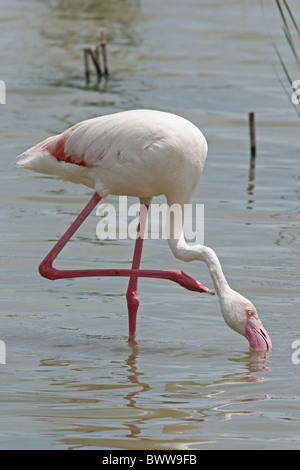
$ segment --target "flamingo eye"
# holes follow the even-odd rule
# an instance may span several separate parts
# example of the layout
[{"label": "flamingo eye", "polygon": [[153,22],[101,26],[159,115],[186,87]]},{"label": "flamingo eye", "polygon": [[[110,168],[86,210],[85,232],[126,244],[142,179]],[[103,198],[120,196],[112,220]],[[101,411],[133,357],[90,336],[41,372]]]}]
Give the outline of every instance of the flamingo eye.
[{"label": "flamingo eye", "polygon": [[248,315],[253,315],[254,313],[254,311],[250,309],[248,309],[246,310]]}]

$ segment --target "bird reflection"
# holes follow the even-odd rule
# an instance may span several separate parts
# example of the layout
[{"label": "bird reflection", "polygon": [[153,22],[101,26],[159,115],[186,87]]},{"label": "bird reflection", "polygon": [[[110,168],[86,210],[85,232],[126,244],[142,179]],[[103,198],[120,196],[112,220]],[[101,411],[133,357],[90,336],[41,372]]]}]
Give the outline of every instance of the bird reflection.
[{"label": "bird reflection", "polygon": [[[270,371],[270,362],[271,352],[261,352],[250,350],[247,354],[242,357],[229,358],[230,361],[244,364],[245,371],[223,376],[221,379],[210,383],[204,383],[188,381],[176,381],[176,383],[165,383],[165,393],[160,396],[164,398],[168,398],[170,404],[174,399],[178,400],[181,395],[187,397],[190,393],[195,397],[195,390],[198,389],[197,395],[203,398],[224,393],[223,388],[230,384],[241,383],[262,382],[266,380],[263,376],[257,374]],[[138,396],[142,393],[151,390],[150,385],[139,380],[145,374],[140,371],[138,366],[139,348],[138,342],[128,342],[131,351],[127,359],[124,364],[128,372],[128,380],[133,384],[140,385],[140,389],[126,394],[124,399],[128,401],[127,407],[136,408]],[[126,437],[133,438],[138,438],[142,431],[144,419],[139,419],[125,424],[131,431]],[[227,407],[227,402],[214,408],[215,410],[219,409],[219,419],[230,419],[233,413],[223,410]],[[205,421],[205,415],[211,411],[203,410],[203,415],[201,419],[186,415],[184,421],[190,423],[195,421]],[[249,398],[245,401],[261,401],[271,399],[268,395],[264,394]],[[242,411],[238,413],[249,414],[253,414],[257,411]],[[218,391],[212,392],[213,387],[218,387]],[[192,392],[188,391],[192,388]],[[221,386],[222,390],[219,390]]]},{"label": "bird reflection", "polygon": [[151,389],[150,385],[145,383],[140,382],[139,377],[144,375],[144,373],[138,371],[137,361],[139,353],[139,344],[135,341],[129,341],[128,344],[131,350],[130,354],[125,362],[125,366],[128,372],[128,380],[133,384],[137,384],[141,386],[141,389],[133,392],[128,393],[124,398],[129,401],[128,406],[130,407],[134,407],[136,403],[135,397],[141,393],[147,391]]},{"label": "bird reflection", "polygon": [[[70,448],[97,447],[102,448],[145,449],[150,447],[160,448],[162,442],[167,443],[169,449],[192,449],[207,441],[198,437],[197,430],[204,427],[206,421],[211,420],[214,415],[218,422],[230,420],[237,415],[252,415],[258,413],[254,403],[247,409],[246,402],[258,402],[271,399],[266,393],[257,393],[257,387],[251,394],[248,385],[241,396],[240,383],[261,382],[267,379],[259,375],[269,371],[271,352],[255,352],[239,353],[227,359],[236,363],[236,372],[232,374],[224,374],[217,380],[208,380],[203,383],[196,379],[181,379],[180,371],[175,373],[173,380],[167,382],[162,376],[159,381],[162,388],[157,397],[157,391],[152,392],[151,377],[148,384],[139,361],[141,355],[147,356],[147,352],[142,350],[137,343],[129,343],[129,355],[123,358],[121,368],[126,372],[122,376],[122,382],[119,389],[117,384],[103,384],[103,380],[83,383],[86,372],[98,369],[98,365],[81,363],[73,359],[45,358],[40,360],[40,366],[49,374],[54,368],[54,375],[49,377],[54,388],[53,403],[51,401],[51,419],[55,425],[64,424],[63,433],[60,437],[60,443]],[[104,402],[105,396],[104,392],[110,390],[111,394],[116,389],[121,400],[126,403],[128,413],[123,413],[124,409],[120,402],[115,408]],[[161,431],[161,435],[157,434],[151,438],[145,438],[145,429],[150,429],[160,418],[164,418],[165,425]],[[45,417],[49,420],[49,409],[40,408],[32,416]],[[119,434],[120,424],[129,431],[124,435]],[[138,403],[139,395],[146,392],[142,402]],[[111,438],[112,429],[115,429],[115,436]],[[155,357],[155,350],[148,352]],[[124,386],[124,377],[129,387]],[[239,391],[233,392],[236,384]],[[123,411],[118,418],[118,410]],[[58,373],[63,367],[63,374]]]},{"label": "bird reflection", "polygon": [[[251,350],[241,357],[230,358],[227,360],[244,364],[245,371],[223,376],[220,380],[214,381],[210,383],[203,383],[192,381],[178,381],[170,383],[165,383],[165,393],[161,394],[161,398],[168,399],[168,403],[177,402],[181,397],[190,398],[197,396],[202,399],[206,398],[210,399],[214,396],[218,396],[224,393],[229,384],[234,384],[258,382],[264,382],[266,378],[258,374],[270,371],[270,362],[271,352],[260,352]],[[142,386],[139,390],[126,394],[125,399],[130,403],[126,406],[139,409],[136,405],[139,394],[151,390],[150,385],[140,381],[141,376],[145,374],[140,371],[138,366],[139,346],[135,341],[129,344],[132,351],[125,362],[125,366],[128,372],[128,380],[133,384]],[[201,417],[186,413],[185,416],[180,417],[182,429],[187,429],[196,422],[205,422],[212,411],[217,415],[219,420],[227,420],[238,414],[249,415],[256,414],[257,410],[240,410],[230,411],[227,409],[228,405],[232,405],[231,401],[222,401],[216,406],[198,410]],[[125,436],[129,438],[141,439],[144,421],[148,418],[143,417],[142,419],[135,420],[125,424],[131,432]],[[253,396],[249,396],[242,401],[251,402],[269,400],[270,396],[266,394],[260,394]],[[215,388],[216,386],[218,390],[211,390]],[[148,414],[146,408],[144,413]],[[159,409],[157,413],[159,416]]]},{"label": "bird reflection", "polygon": [[[258,351],[250,350],[245,357],[239,359],[235,358],[230,359],[231,361],[236,362],[244,362],[246,371],[242,375],[245,382],[261,382],[266,380],[264,377],[256,375],[256,373],[266,372],[270,371],[269,362],[270,364],[271,351]],[[235,374],[236,376],[241,374]]]}]

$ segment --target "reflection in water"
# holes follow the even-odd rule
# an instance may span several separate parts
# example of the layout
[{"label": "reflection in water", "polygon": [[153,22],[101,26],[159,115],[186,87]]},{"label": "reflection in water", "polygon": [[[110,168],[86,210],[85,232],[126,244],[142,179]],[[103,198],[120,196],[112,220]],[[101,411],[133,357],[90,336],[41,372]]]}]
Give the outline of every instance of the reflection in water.
[{"label": "reflection in water", "polygon": [[129,356],[125,363],[125,366],[129,373],[128,377],[129,381],[133,384],[137,384],[141,386],[141,390],[129,393],[125,398],[129,401],[128,407],[134,407],[136,403],[135,396],[136,396],[143,392],[150,390],[152,388],[148,384],[139,382],[139,376],[144,375],[143,372],[138,372],[137,361],[138,356],[139,352],[139,347],[137,342],[133,341],[128,343],[130,347],[132,352]]},{"label": "reflection in water", "polygon": [[108,90],[108,88],[109,76],[103,76],[100,78],[96,76],[95,78],[95,82],[92,82],[91,84],[91,78],[89,75],[87,78],[86,76],[85,88],[86,90],[90,89],[91,90],[97,91],[103,93],[107,92]]},{"label": "reflection in water", "polygon": [[255,164],[250,163],[249,174],[247,191],[248,195],[252,198],[248,200],[248,204],[247,208],[249,209],[253,209],[254,200],[253,195],[254,197],[255,181]]},{"label": "reflection in water", "polygon": [[262,381],[266,380],[262,377],[253,374],[263,372],[270,371],[270,367],[266,364],[270,362],[271,352],[269,351],[256,351],[250,350],[248,354],[244,358],[240,359],[230,359],[235,362],[241,362],[245,363],[245,368],[247,368],[247,372],[245,374],[245,381],[250,382]]},{"label": "reflection in water", "polygon": [[[233,394],[233,388],[249,382],[263,382],[264,378],[255,374],[268,371],[271,353],[250,352],[242,357],[227,359],[238,364],[239,372],[225,375],[222,379],[204,383],[193,380],[165,382],[163,377],[152,385],[143,379],[145,375],[139,364],[140,349],[138,343],[129,343],[130,352],[127,358],[120,364],[115,372],[122,377],[118,382],[110,383],[108,378],[101,377],[101,368],[94,379],[94,383],[81,383],[79,377],[84,375],[88,369],[97,370],[98,366],[92,366],[74,361],[51,358],[40,360],[40,366],[45,369],[55,368],[55,376],[52,380],[52,385],[57,390],[53,395],[52,413],[43,414],[42,406],[36,414],[47,421],[52,420],[61,443],[72,448],[95,447],[99,448],[144,449],[194,449],[210,440],[200,438],[203,432],[204,426],[208,425],[213,415],[220,422],[228,421],[241,414],[245,416],[259,413],[252,406],[251,411],[244,408],[250,402],[269,400],[269,396],[261,394],[249,395],[249,388],[246,393]],[[114,408],[114,394],[123,395],[127,407],[122,408],[118,400],[119,406]],[[61,378],[59,371],[61,367],[69,371],[64,378]],[[162,427],[157,433],[161,437],[154,439],[153,428]],[[111,396],[111,406],[107,407],[107,391]],[[59,433],[62,426],[64,430],[62,437]],[[246,371],[240,372],[241,363]],[[125,369],[127,375],[121,373]],[[149,433],[149,426],[153,429]],[[80,410],[78,404],[82,405]]]}]

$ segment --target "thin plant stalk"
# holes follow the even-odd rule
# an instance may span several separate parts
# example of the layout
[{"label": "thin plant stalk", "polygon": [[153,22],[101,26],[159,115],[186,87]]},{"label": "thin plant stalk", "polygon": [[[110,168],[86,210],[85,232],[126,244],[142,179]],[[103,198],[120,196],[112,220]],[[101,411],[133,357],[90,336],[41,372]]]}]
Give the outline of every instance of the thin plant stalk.
[{"label": "thin plant stalk", "polygon": [[[294,58],[297,67],[300,72],[300,57],[297,51],[297,47],[298,41],[300,47],[300,30],[290,7],[287,0],[282,0],[283,4],[281,4],[280,0],[275,0],[283,25],[283,31],[288,45]],[[290,86],[294,90],[293,85],[294,81],[284,59],[281,54],[273,38],[271,32],[270,35],[275,51],[287,80]],[[280,82],[286,94],[290,99],[290,95],[289,91],[277,73]],[[266,17],[263,4],[263,0],[261,0],[261,4],[264,16]],[[300,112],[298,108],[294,106],[297,113],[300,118]]]}]

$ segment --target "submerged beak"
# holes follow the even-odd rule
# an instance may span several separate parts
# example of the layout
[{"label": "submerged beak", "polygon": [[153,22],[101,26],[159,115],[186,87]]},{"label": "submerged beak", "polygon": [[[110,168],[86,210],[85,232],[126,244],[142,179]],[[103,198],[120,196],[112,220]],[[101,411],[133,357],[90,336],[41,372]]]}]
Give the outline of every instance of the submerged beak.
[{"label": "submerged beak", "polygon": [[257,351],[267,351],[272,349],[272,343],[270,338],[264,327],[257,314],[247,314],[246,331],[245,335],[249,342],[251,348]]}]

